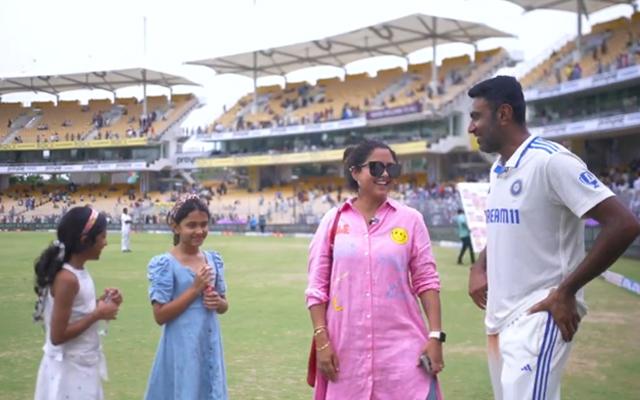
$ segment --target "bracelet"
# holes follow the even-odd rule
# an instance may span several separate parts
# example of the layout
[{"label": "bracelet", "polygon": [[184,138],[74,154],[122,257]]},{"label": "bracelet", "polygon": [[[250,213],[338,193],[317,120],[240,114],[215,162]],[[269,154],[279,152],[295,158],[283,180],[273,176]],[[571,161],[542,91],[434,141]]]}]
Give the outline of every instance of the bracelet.
[{"label": "bracelet", "polygon": [[317,346],[316,351],[318,351],[318,352],[323,350],[329,347],[329,342],[328,342],[323,345],[324,346],[318,347]]},{"label": "bracelet", "polygon": [[316,328],[315,327],[313,335],[314,337],[318,335],[320,333],[327,330],[326,327],[327,326],[320,326]]}]

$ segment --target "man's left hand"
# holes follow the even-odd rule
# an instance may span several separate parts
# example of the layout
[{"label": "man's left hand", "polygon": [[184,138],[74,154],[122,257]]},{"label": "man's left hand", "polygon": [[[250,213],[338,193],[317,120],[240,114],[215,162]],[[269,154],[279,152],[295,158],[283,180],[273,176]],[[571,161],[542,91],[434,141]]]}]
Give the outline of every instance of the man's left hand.
[{"label": "man's left hand", "polygon": [[567,293],[560,289],[553,289],[546,298],[535,305],[529,311],[530,314],[543,311],[548,311],[559,328],[563,338],[566,342],[570,342],[577,331],[581,318],[578,312],[576,299],[574,295]]}]

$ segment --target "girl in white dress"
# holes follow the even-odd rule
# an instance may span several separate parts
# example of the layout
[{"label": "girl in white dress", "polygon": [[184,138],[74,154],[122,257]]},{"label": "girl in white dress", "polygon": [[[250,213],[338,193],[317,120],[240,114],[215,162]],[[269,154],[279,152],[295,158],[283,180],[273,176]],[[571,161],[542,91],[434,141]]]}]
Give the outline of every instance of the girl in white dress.
[{"label": "girl in white dress", "polygon": [[36,283],[34,288],[38,296],[34,320],[44,320],[45,336],[44,353],[38,373],[35,394],[35,400],[83,400],[104,399],[101,380],[107,379],[106,365],[98,332],[98,320],[114,320],[123,298],[117,288],[107,288],[97,302],[93,280],[84,265],[87,260],[97,260],[106,244],[107,222],[105,216],[88,207],[75,207],[64,215],[57,228],[57,239],[41,255],[35,262]]}]

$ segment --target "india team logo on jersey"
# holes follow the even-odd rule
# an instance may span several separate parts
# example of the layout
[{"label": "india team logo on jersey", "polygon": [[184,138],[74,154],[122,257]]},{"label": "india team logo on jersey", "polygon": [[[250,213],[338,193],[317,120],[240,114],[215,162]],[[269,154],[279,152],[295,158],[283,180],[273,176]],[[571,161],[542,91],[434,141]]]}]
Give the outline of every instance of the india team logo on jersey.
[{"label": "india team logo on jersey", "polygon": [[593,189],[597,189],[600,185],[599,181],[595,175],[588,171],[583,171],[579,176],[579,181],[584,185],[593,187]]},{"label": "india team logo on jersey", "polygon": [[523,183],[521,179],[517,179],[511,186],[510,191],[513,196],[518,196],[522,191],[523,187]]}]

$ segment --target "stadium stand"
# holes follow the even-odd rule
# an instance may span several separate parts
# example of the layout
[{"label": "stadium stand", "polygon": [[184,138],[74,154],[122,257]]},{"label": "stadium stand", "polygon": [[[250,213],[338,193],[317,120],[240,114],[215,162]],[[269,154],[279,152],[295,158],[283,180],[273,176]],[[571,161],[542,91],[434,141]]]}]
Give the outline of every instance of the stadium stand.
[{"label": "stadium stand", "polygon": [[575,39],[566,43],[559,49],[554,50],[551,56],[535,67],[520,80],[524,88],[550,86],[565,82],[615,70],[638,64],[640,60],[640,12],[636,12],[629,19],[622,17],[592,26],[591,33],[582,38],[583,48],[581,57],[575,60],[576,43]]},{"label": "stadium stand", "polygon": [[[114,185],[30,185],[24,184],[12,186],[11,190],[0,195],[0,222],[55,222],[69,207],[87,204],[107,214],[111,220],[117,221],[124,207],[128,208],[137,223],[164,223],[167,213],[180,193],[186,191],[200,194],[202,198],[207,200],[215,225],[246,225],[252,217],[264,216],[268,224],[274,225],[301,223],[316,225],[325,212],[352,195],[343,186],[342,179],[335,177],[310,177],[294,184],[287,184],[252,193],[231,182],[206,182],[185,187],[180,191],[154,191],[143,195],[135,185],[118,184]],[[399,182],[393,197],[424,211],[433,225],[446,225],[451,223],[459,204],[454,184],[426,184],[426,175],[406,176]]]},{"label": "stadium stand", "polygon": [[21,221],[32,222],[39,222],[54,219],[60,216],[71,206],[88,204],[112,216],[117,210],[116,206],[122,202],[123,196],[134,202],[139,195],[133,185],[93,185],[55,184],[39,185],[27,184],[11,185],[10,190],[4,191],[0,196],[0,220],[7,222],[12,222],[17,219]]},{"label": "stadium stand", "polygon": [[256,92],[257,98],[257,111],[253,113],[253,94],[247,94],[221,116],[209,127],[209,131],[247,130],[252,129],[314,123],[351,118],[368,111],[397,107],[418,102],[432,109],[439,109],[464,91],[469,83],[477,80],[497,65],[503,62],[508,55],[502,48],[475,53],[474,61],[467,55],[444,59],[438,71],[439,84],[435,89],[430,86],[431,63],[409,65],[407,71],[397,68],[379,71],[375,77],[370,77],[365,73],[345,76],[344,82],[338,78],[321,79],[313,86],[303,82],[289,83],[283,88],[277,86],[259,87]]},{"label": "stadium stand", "polygon": [[[182,116],[187,111],[194,106],[197,100],[191,95],[174,95],[170,103],[165,96],[151,96],[147,98],[150,124],[150,129],[149,136],[154,137],[164,132],[169,125],[178,117]],[[114,106],[115,114],[115,118],[108,123],[99,132],[97,136],[99,138],[105,137],[107,132],[120,138],[139,136],[139,132],[144,131],[145,123],[142,118],[143,112],[143,105],[134,98],[124,98],[122,99],[117,99]]]},{"label": "stadium stand", "polygon": [[[11,124],[11,133],[8,126],[2,130],[4,134],[1,143],[57,142],[64,141],[102,139],[121,139],[146,136],[154,137],[161,134],[174,122],[196,105],[197,99],[188,93],[187,95],[174,95],[171,102],[164,96],[148,97],[148,115],[144,117],[142,103],[133,98],[116,99],[115,104],[108,100],[90,100],[87,106],[83,106],[77,101],[60,101],[57,105],[52,102],[33,102],[30,108],[23,109],[20,104],[8,103],[2,105],[0,115],[5,120],[17,121]],[[28,121],[21,126],[18,126],[20,116],[28,116]]]},{"label": "stadium stand", "polygon": [[2,124],[0,124],[0,144],[9,134],[9,133],[21,126],[21,121],[28,112],[28,110],[24,109],[21,103],[0,103],[0,121],[2,121]]},{"label": "stadium stand", "polygon": [[78,101],[61,101],[56,105],[52,102],[34,102],[31,106],[31,110],[34,116],[28,124],[23,128],[15,132],[15,138],[22,142],[53,142],[65,140],[65,135],[71,135],[82,138],[89,131],[91,123],[91,110],[83,111]]}]

